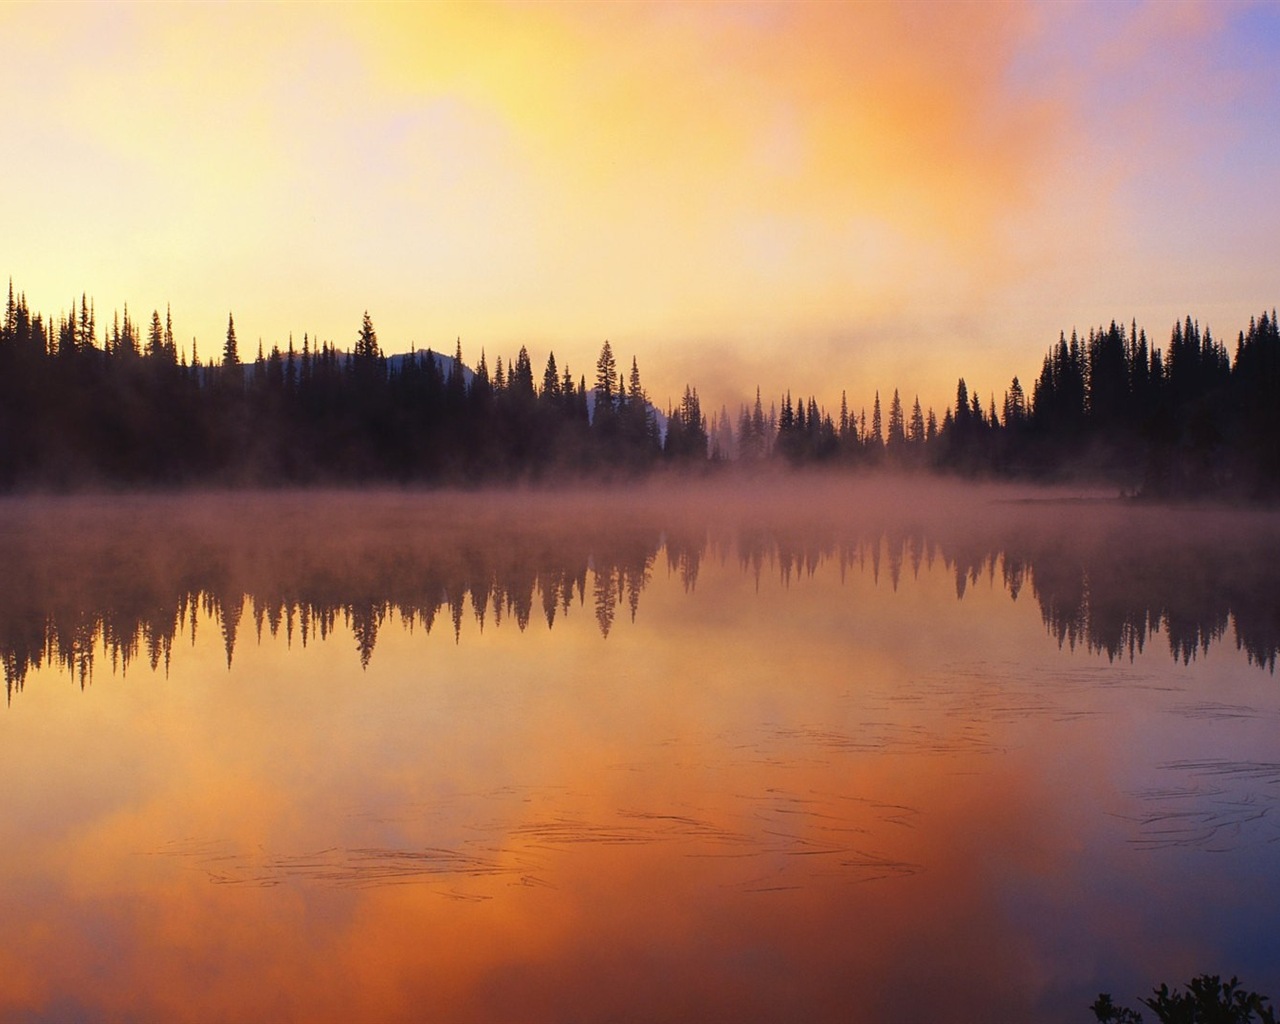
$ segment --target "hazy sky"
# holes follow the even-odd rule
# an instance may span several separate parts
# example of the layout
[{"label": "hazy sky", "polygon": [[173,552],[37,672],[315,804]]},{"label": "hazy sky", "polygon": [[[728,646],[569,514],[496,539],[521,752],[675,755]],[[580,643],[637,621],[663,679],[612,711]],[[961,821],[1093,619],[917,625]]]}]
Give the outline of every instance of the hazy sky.
[{"label": "hazy sky", "polygon": [[627,366],[633,353],[659,405],[693,383],[712,407],[785,387],[836,406],[845,387],[855,408],[897,388],[941,410],[962,374],[985,401],[1018,374],[1029,384],[1057,331],[1134,317],[1163,345],[1174,319],[1188,313],[1230,338],[1280,292],[1280,6],[1232,3],[520,4],[503,5],[0,4],[0,93],[5,123],[0,162],[0,266],[37,310],[57,315],[84,291],[96,300],[100,325],[127,302],[136,320],[171,302],[178,339],[215,355],[234,311],[242,354],[307,333],[350,346],[367,307],[387,352],[419,346],[506,359],[527,343],[539,371],[549,351],[588,380],[605,337]]}]

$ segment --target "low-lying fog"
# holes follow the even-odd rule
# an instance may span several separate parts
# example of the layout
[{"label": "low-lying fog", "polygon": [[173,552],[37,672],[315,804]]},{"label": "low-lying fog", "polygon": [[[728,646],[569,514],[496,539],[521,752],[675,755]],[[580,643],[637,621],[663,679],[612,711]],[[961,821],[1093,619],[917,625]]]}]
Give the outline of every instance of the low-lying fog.
[{"label": "low-lying fog", "polygon": [[661,557],[693,583],[702,557],[735,558],[748,572],[808,570],[828,559],[868,564],[896,586],[899,574],[940,558],[956,575],[957,595],[982,574],[998,575],[1013,597],[1028,588],[1039,601],[1046,624],[1061,642],[1080,643],[1115,656],[1140,648],[1154,629],[1165,627],[1174,656],[1189,657],[1235,625],[1235,642],[1260,664],[1273,668],[1280,639],[1280,512],[1143,504],[1091,492],[914,480],[782,477],[746,483],[664,481],[629,487],[567,490],[221,492],[182,495],[13,498],[0,502],[0,554],[8,580],[0,595],[0,641],[10,684],[47,649],[65,652],[86,622],[108,623],[118,642],[172,635],[183,603],[204,599],[238,612],[246,597],[271,612],[296,606],[327,614],[385,608],[421,612],[428,622],[447,605],[502,603],[513,609],[522,628],[538,606],[551,624],[562,597],[612,576],[638,601],[651,565]]}]

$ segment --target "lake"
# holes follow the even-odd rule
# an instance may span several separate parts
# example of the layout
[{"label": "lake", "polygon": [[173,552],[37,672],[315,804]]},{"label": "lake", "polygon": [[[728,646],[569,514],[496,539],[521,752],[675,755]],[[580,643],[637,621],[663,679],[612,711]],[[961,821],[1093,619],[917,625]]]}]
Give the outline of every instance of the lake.
[{"label": "lake", "polygon": [[1239,975],[1246,986],[1280,997],[1280,686],[1280,514],[1145,506],[1095,496],[928,483],[778,478],[558,493],[310,493],[8,499],[0,503],[0,643],[8,702],[0,715],[0,813],[9,843],[0,892],[0,1019],[19,1021],[1084,1021],[1099,990],[1123,1002],[1202,972]]}]

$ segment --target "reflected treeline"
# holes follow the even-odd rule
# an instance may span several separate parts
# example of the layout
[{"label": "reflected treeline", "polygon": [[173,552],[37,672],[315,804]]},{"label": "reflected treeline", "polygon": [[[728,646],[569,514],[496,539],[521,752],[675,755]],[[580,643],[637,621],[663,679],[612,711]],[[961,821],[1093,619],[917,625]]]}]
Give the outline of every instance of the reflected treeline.
[{"label": "reflected treeline", "polygon": [[[923,572],[946,571],[954,577],[957,599],[980,582],[1002,586],[1015,601],[1030,592],[1057,642],[1118,658],[1135,656],[1161,633],[1174,657],[1186,662],[1231,635],[1252,661],[1274,672],[1280,633],[1280,522],[1260,512],[1173,511],[1115,503],[972,502],[964,506],[937,497],[875,506],[807,495],[764,503],[616,493],[580,498],[545,495],[299,495],[25,500],[0,504],[0,562],[6,569],[0,594],[0,656],[10,697],[35,667],[59,665],[85,684],[103,656],[115,672],[140,661],[167,670],[175,646],[215,622],[230,665],[242,636],[270,634],[304,645],[346,630],[361,664],[367,665],[387,621],[412,630],[445,630],[459,641],[465,620],[484,628],[553,626],[566,615],[589,615],[606,639],[620,617],[635,620],[645,586],[661,571],[692,591],[704,560],[737,565],[760,586],[766,579],[788,584],[823,571],[867,573],[891,592]],[[904,518],[896,507],[932,509]]]},{"label": "reflected treeline", "polygon": [[104,653],[113,671],[140,661],[167,668],[179,639],[194,641],[202,622],[216,622],[229,666],[246,629],[305,644],[347,629],[362,665],[369,664],[381,628],[391,619],[410,630],[447,630],[460,640],[464,619],[495,628],[511,622],[522,631],[535,621],[551,626],[572,611],[592,615],[606,638],[619,614],[633,618],[661,553],[670,569],[692,584],[707,535],[686,536],[629,520],[625,501],[615,502],[602,518],[574,515],[571,505],[529,497],[522,515],[477,495],[445,498],[305,494],[286,497],[255,496],[39,500],[13,501],[0,508],[0,562],[6,566],[5,586],[0,589],[0,651],[8,693],[21,688],[29,671],[44,665],[60,665],[85,684]]},{"label": "reflected treeline", "polygon": [[1015,601],[1028,589],[1037,602],[1047,629],[1059,644],[1116,658],[1135,658],[1157,634],[1164,634],[1172,657],[1187,664],[1234,628],[1234,641],[1251,662],[1274,672],[1280,641],[1280,526],[1263,515],[1230,514],[1238,533],[1221,528],[1222,513],[1199,510],[1157,514],[1117,502],[992,506],[990,520],[896,522],[804,534],[763,527],[740,531],[734,539],[742,567],[759,578],[766,569],[775,569],[783,581],[812,574],[825,563],[835,563],[841,572],[868,571],[896,591],[903,578],[942,567],[954,577],[957,600],[982,580],[1000,584]]},{"label": "reflected treeline", "polygon": [[[1173,658],[1187,663],[1233,631],[1235,643],[1252,662],[1273,672],[1280,647],[1280,535],[1273,524],[1254,523],[1237,535],[1220,532],[1212,514],[1192,512],[1170,524],[1153,516],[1115,517],[1100,534],[1063,520],[1060,533],[1023,524],[1010,530],[1000,541],[955,541],[945,547],[946,561],[955,573],[957,597],[985,574],[997,578],[1014,599],[1029,587],[1048,629],[1061,645],[1080,646],[1113,659],[1134,657],[1161,633]],[[1090,509],[1081,505],[1079,515],[1089,517]]]}]

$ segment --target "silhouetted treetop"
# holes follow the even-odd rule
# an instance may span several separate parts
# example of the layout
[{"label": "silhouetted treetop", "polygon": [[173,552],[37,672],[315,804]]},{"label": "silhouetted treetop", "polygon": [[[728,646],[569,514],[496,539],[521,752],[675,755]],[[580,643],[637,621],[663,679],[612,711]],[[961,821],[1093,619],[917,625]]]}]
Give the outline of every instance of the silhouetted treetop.
[{"label": "silhouetted treetop", "polygon": [[460,337],[452,359],[419,350],[387,357],[366,310],[350,350],[304,334],[302,347],[260,340],[254,362],[243,364],[231,313],[219,361],[203,363],[192,338],[190,364],[175,345],[171,310],[137,324],[127,307],[113,315],[100,343],[95,303],[84,293],[56,318],[34,314],[10,281],[0,338],[0,486],[6,489],[168,485],[183,483],[286,485],[347,481],[444,482],[634,475],[662,467],[776,461],[793,466],[822,464],[1049,480],[1089,478],[1148,496],[1219,495],[1271,499],[1280,493],[1280,338],[1274,310],[1253,318],[1236,339],[1234,357],[1212,331],[1189,316],[1172,325],[1167,350],[1153,346],[1135,321],[1061,333],[1046,354],[1029,393],[1017,374],[1003,390],[979,390],[960,378],[953,405],[938,412],[915,399],[908,412],[898,386],[884,411],[878,387],[869,410],[854,412],[843,389],[837,411],[780,387],[766,403],[762,388],[734,414],[727,406],[708,416],[692,383],[661,416],[643,384],[635,357],[625,375],[608,339],[602,344],[591,385],[549,354],[539,381],[528,348],[490,362],[483,348],[473,370],[464,364]]}]

